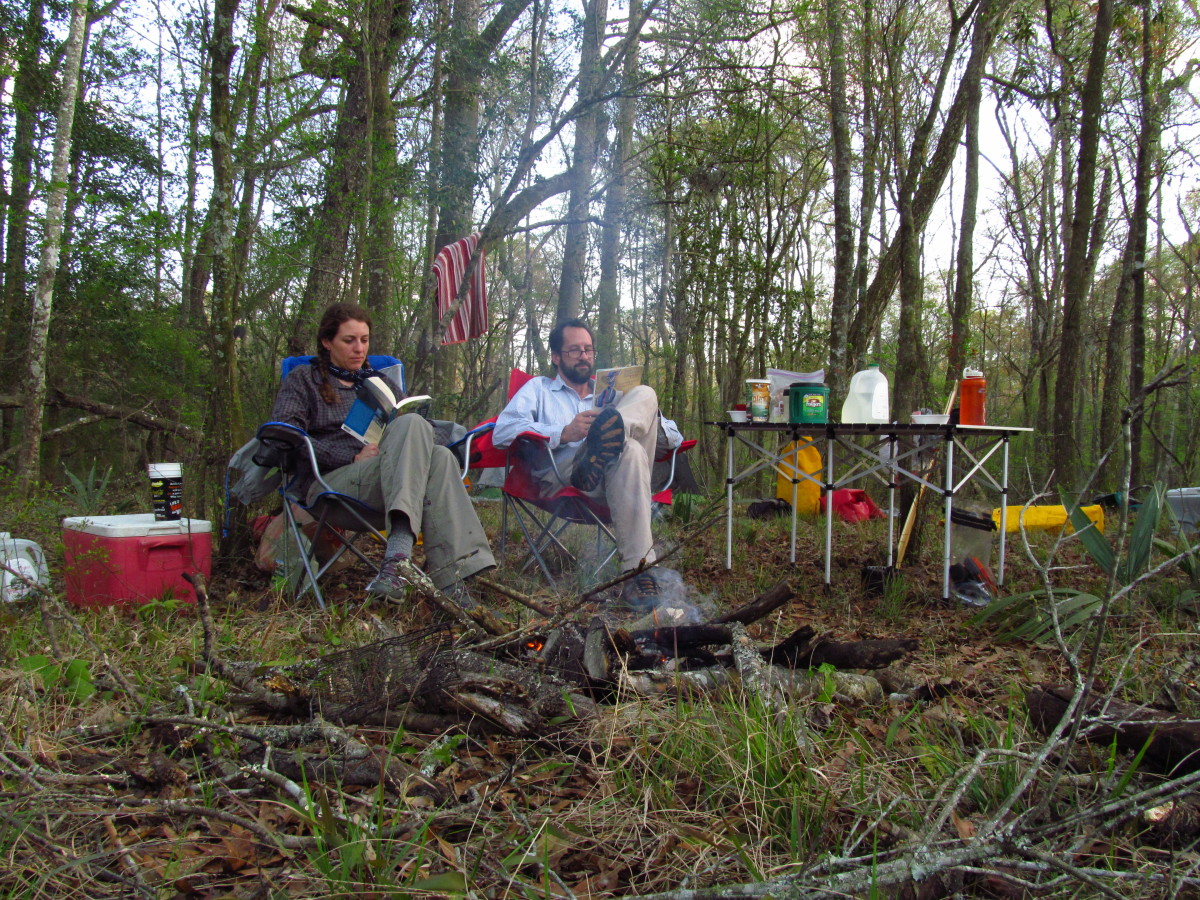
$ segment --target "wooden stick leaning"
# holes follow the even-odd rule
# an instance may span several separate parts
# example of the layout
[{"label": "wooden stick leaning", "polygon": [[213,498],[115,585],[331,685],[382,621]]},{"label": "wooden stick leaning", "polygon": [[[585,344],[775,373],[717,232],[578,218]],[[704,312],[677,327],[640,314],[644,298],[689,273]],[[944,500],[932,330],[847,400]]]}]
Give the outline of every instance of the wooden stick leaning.
[{"label": "wooden stick leaning", "polygon": [[[936,465],[937,456],[936,447],[922,474],[922,480],[916,497],[910,507],[898,542],[895,568],[899,569],[902,565],[907,551],[919,507],[926,490],[926,481]],[[954,406],[959,384],[955,382],[945,408],[945,415],[949,415]]]}]

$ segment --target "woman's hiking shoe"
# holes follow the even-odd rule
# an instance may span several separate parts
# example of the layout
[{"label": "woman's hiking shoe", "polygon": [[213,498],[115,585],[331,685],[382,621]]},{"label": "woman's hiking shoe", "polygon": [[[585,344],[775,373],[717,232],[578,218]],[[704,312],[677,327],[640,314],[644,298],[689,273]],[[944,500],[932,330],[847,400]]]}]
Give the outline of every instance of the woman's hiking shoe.
[{"label": "woman's hiking shoe", "polygon": [[392,557],[384,560],[379,572],[367,587],[367,593],[373,595],[395,600],[404,600],[410,589],[414,589],[420,596],[428,596],[439,592],[427,575],[418,568],[411,558],[403,557]]},{"label": "woman's hiking shoe", "polygon": [[651,609],[658,604],[660,597],[660,589],[653,569],[649,569],[635,575],[626,581],[623,588],[621,597],[622,603],[634,611],[641,612]]},{"label": "woman's hiking shoe", "polygon": [[603,409],[594,420],[588,432],[582,449],[571,476],[571,485],[584,493],[590,493],[600,485],[608,465],[618,457],[624,448],[625,432],[623,419],[614,406],[608,406]]}]

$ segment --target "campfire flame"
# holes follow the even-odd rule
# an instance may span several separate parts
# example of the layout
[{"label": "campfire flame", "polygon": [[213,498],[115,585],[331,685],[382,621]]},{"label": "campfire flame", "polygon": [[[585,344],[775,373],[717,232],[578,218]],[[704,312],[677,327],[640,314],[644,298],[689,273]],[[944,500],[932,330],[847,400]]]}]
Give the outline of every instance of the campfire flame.
[{"label": "campfire flame", "polygon": [[656,629],[669,629],[687,625],[702,624],[706,619],[700,607],[691,600],[688,588],[679,574],[671,569],[660,568],[654,570],[659,590],[659,596],[656,604],[646,615],[629,627],[631,631],[644,633],[645,637],[638,640],[638,646],[645,658],[656,658],[659,665],[667,664],[677,656],[670,646],[672,642],[669,634],[659,635]]}]

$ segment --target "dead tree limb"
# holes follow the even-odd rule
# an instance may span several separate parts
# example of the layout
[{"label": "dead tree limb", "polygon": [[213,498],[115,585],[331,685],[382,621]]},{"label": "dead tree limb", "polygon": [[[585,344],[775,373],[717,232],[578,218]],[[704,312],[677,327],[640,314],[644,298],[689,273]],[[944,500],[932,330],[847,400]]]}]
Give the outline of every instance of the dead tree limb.
[{"label": "dead tree limb", "polygon": [[717,624],[726,624],[736,622],[747,625],[762,618],[791,600],[794,594],[786,581],[781,581],[747,604],[729,613],[714,620]]},{"label": "dead tree limb", "polygon": [[768,659],[771,663],[796,668],[814,668],[827,663],[839,669],[877,669],[884,668],[918,648],[919,642],[912,638],[905,638],[843,642],[816,636],[806,625],[769,652]]},{"label": "dead tree limb", "polygon": [[249,695],[249,700],[256,705],[275,711],[286,711],[292,706],[289,698],[270,689],[256,679],[232,666],[217,653],[215,636],[216,630],[209,605],[206,582],[201,572],[184,573],[183,577],[193,585],[197,596],[197,608],[203,631],[203,655],[206,664],[214,674],[228,681]]},{"label": "dead tree limb", "polygon": [[[1200,722],[1181,718],[1162,711],[1103,697],[1095,697],[1088,705],[1080,735],[1086,741],[1108,746],[1115,740],[1118,748],[1136,754],[1145,748],[1144,762],[1155,770],[1175,776],[1200,771]],[[1042,685],[1027,692],[1026,702],[1032,724],[1043,733],[1048,733],[1064,716],[1074,691],[1062,685]]]},{"label": "dead tree limb", "polygon": [[[192,440],[198,441],[204,437],[198,430],[181,422],[153,414],[142,408],[124,407],[77,396],[68,395],[59,390],[52,390],[47,397],[46,406],[77,409],[90,414],[94,417],[128,422],[149,431],[164,432]],[[25,398],[14,395],[0,395],[0,408],[24,408]]]}]

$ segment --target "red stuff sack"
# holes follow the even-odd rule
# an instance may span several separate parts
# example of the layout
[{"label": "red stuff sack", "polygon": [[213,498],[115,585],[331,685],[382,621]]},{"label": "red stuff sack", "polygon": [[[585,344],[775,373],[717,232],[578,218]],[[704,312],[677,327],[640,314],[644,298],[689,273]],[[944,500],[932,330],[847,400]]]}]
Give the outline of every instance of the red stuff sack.
[{"label": "red stuff sack", "polygon": [[[833,510],[838,517],[847,522],[859,522],[874,518],[885,518],[884,514],[863,489],[838,489],[833,492]],[[822,495],[820,503],[823,512],[826,507],[826,496]]]}]

